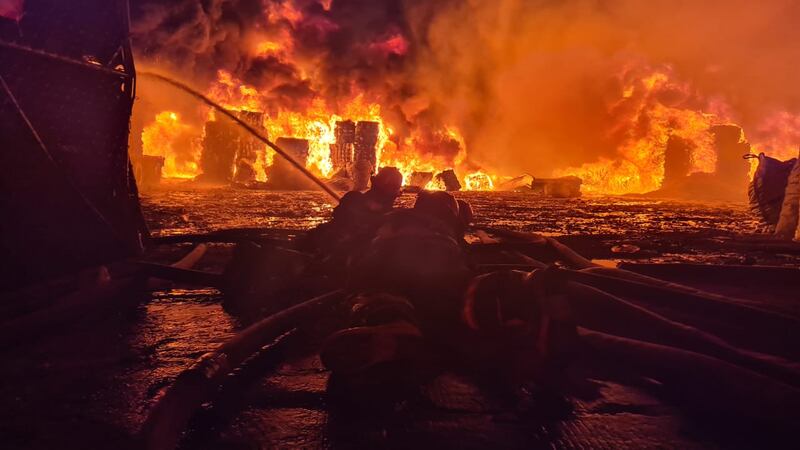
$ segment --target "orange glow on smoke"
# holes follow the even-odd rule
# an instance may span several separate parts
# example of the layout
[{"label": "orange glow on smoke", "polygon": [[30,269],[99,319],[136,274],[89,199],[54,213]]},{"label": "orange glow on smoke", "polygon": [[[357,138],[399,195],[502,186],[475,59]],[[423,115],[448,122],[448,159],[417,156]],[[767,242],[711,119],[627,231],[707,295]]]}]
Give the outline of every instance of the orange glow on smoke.
[{"label": "orange glow on smoke", "polygon": [[[690,150],[689,173],[713,173],[718,161],[711,126],[740,123],[752,149],[783,160],[798,156],[800,141],[800,111],[790,69],[797,30],[785,0],[765,3],[756,8],[743,1],[721,7],[703,2],[687,2],[678,14],[668,2],[417,2],[397,8],[394,2],[365,2],[356,6],[331,0],[278,0],[263,2],[258,13],[230,2],[212,2],[195,17],[155,8],[135,33],[143,56],[165,67],[191,67],[197,71],[176,77],[196,82],[207,95],[231,111],[263,112],[263,129],[269,138],[291,137],[309,140],[308,169],[322,177],[334,177],[330,152],[337,120],[379,122],[378,165],[398,167],[407,182],[416,171],[434,175],[428,189],[443,189],[435,175],[452,168],[466,190],[504,189],[502,180],[572,176],[581,177],[584,194],[615,195],[655,191],[663,186],[666,146],[671,137],[681,138]],[[200,174],[204,120],[215,120],[213,111],[154,97],[142,138],[145,154],[165,156],[164,177],[191,178]],[[251,162],[259,180],[264,180],[275,155],[265,146]]]},{"label": "orange glow on smoke", "polygon": [[667,73],[657,71],[632,82],[624,87],[618,104],[628,107],[633,101],[637,107],[632,114],[626,115],[616,126],[624,131],[625,138],[617,150],[619,158],[613,159],[603,158],[598,161],[575,167],[555,171],[556,176],[577,176],[582,179],[584,192],[598,194],[612,194],[643,193],[659,189],[664,175],[664,154],[669,137],[674,135],[691,141],[695,147],[692,152],[690,173],[704,172],[709,173],[715,171],[716,157],[713,138],[708,129],[721,121],[715,115],[693,110],[667,106],[653,99],[667,88],[677,92],[689,87],[671,81]]}]

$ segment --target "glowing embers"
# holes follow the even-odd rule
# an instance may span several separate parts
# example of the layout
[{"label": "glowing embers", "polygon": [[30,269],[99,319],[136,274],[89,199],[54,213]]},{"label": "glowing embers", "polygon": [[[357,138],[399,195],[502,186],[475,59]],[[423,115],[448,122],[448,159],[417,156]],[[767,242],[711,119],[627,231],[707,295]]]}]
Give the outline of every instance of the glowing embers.
[{"label": "glowing embers", "polygon": [[491,176],[481,171],[477,171],[464,177],[465,185],[465,189],[473,191],[490,191],[494,190],[494,182],[491,177]]}]

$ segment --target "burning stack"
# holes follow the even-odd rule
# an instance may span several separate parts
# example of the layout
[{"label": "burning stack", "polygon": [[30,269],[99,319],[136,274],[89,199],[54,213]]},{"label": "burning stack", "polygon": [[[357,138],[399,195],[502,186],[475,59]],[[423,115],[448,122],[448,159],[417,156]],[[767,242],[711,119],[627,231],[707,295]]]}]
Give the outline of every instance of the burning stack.
[{"label": "burning stack", "polygon": [[408,180],[407,179],[406,187],[408,191],[420,191],[424,189],[433,178],[433,172],[422,172],[416,171],[412,172]]},{"label": "burning stack", "polygon": [[748,183],[749,163],[743,160],[743,155],[750,153],[750,145],[743,138],[742,129],[735,125],[720,125],[711,127],[710,131],[713,135],[717,157],[717,161],[715,174],[719,181],[737,188],[741,188],[743,192]]},{"label": "burning stack", "polygon": [[[214,121],[206,122],[201,161],[202,175],[198,176],[198,181],[227,184],[233,181],[242,183],[254,181],[256,174],[253,166],[257,156],[257,151],[264,146],[260,141],[242,129],[228,118],[221,117]],[[260,112],[240,111],[238,117],[257,130],[262,130],[264,114]]]},{"label": "burning stack", "polygon": [[226,118],[221,117],[219,120],[206,122],[205,133],[200,164],[203,173],[198,177],[198,181],[213,183],[222,183],[226,184],[232,181],[234,173],[234,163],[239,147],[239,129],[233,122]]},{"label": "burning stack", "polygon": [[378,140],[379,128],[379,123],[370,121],[361,121],[356,124],[355,131],[354,155],[353,179],[354,183],[353,190],[364,190],[368,187],[370,178],[375,172],[377,164],[377,157],[376,148]]},{"label": "burning stack", "polygon": [[356,139],[356,124],[352,121],[348,120],[346,121],[339,121],[336,123],[335,134],[336,142],[330,146],[331,152],[331,159],[335,176],[343,177],[347,177],[351,171],[354,158],[354,147]]},{"label": "burning stack", "polygon": [[[269,183],[273,189],[289,190],[312,189],[311,184],[305,176],[295,167],[283,157],[276,156],[269,172]],[[294,159],[301,164],[305,164],[309,154],[309,141],[305,139],[282,137],[276,140],[277,146],[286,151]]]},{"label": "burning stack", "polygon": [[140,165],[141,175],[139,179],[142,186],[145,187],[155,186],[160,184],[162,176],[162,170],[165,163],[165,157],[161,156],[142,155],[140,158]]},{"label": "burning stack", "polygon": [[462,187],[454,170],[449,169],[439,173],[436,177],[438,181],[444,186],[446,191],[459,191]]},{"label": "burning stack", "polygon": [[673,135],[668,138],[665,152],[664,171],[664,175],[662,187],[666,187],[678,184],[683,182],[689,174],[691,166],[691,161],[692,143],[685,139]]},{"label": "burning stack", "polygon": [[715,173],[700,172],[689,174],[691,167],[691,159],[695,146],[691,141],[675,136],[670,136],[665,150],[664,177],[661,188],[648,194],[659,196],[697,200],[742,200],[747,190],[749,164],[741,157],[749,152],[751,146],[742,139],[742,129],[734,125],[721,125],[709,128],[714,140],[714,145],[717,161]]},{"label": "burning stack", "polygon": [[[241,183],[246,183],[255,181],[256,177],[256,172],[254,168],[258,151],[264,148],[264,144],[258,139],[241,129],[239,138],[238,149],[235,159],[235,170],[234,181]],[[256,130],[263,131],[264,113],[251,111],[240,111],[238,114],[239,118]]]}]

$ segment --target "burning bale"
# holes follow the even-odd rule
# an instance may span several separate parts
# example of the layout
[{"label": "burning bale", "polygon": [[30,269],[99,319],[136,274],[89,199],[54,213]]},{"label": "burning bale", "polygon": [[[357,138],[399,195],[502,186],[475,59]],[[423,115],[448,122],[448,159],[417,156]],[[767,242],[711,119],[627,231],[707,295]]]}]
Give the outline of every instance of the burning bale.
[{"label": "burning bale", "polygon": [[406,183],[406,189],[410,191],[416,191],[423,190],[427,185],[433,178],[433,172],[412,172],[412,173]]},{"label": "burning bale", "polygon": [[238,142],[239,132],[235,124],[229,120],[222,118],[220,120],[207,122],[205,128],[205,138],[203,142],[203,149],[201,159],[201,166],[202,174],[196,178],[199,181],[218,184],[226,184],[232,181],[234,173],[234,162],[238,149]]},{"label": "burning bale", "polygon": [[575,198],[581,196],[581,186],[583,182],[581,178],[573,176],[567,176],[559,178],[534,178],[531,184],[531,189],[534,193],[548,197],[561,198]]},{"label": "burning bale", "polygon": [[244,159],[240,159],[236,164],[235,168],[234,183],[244,184],[245,185],[252,182],[256,180],[257,174],[252,162]]},{"label": "burning bale", "polygon": [[[232,182],[245,183],[255,181],[256,173],[253,167],[257,158],[257,153],[263,146],[260,141],[242,129],[226,117],[221,117],[216,120],[207,122],[205,128],[205,134],[201,159],[202,174],[197,177],[197,181],[219,184],[227,184]],[[260,112],[248,111],[241,111],[236,114],[242,120],[258,130],[262,128],[264,114]]]},{"label": "burning bale", "polygon": [[377,165],[377,157],[376,148],[380,126],[379,122],[367,121],[361,121],[357,123],[355,130],[354,157],[355,161],[365,161],[371,164],[374,172]]},{"label": "burning bale", "polygon": [[139,180],[142,186],[155,186],[161,183],[162,171],[165,162],[165,158],[161,156],[142,155],[140,158],[141,172],[141,176]]},{"label": "burning bale", "polygon": [[707,131],[713,140],[716,163],[713,173],[698,171],[692,174],[692,161],[698,150],[697,146],[693,141],[672,135],[668,139],[664,156],[664,177],[660,188],[644,195],[695,200],[742,200],[746,191],[749,169],[749,164],[741,157],[750,152],[750,144],[744,141],[741,128],[734,125],[721,125],[712,127]]},{"label": "burning bale", "polygon": [[717,157],[717,161],[715,173],[716,178],[721,182],[740,189],[744,190],[748,180],[749,166],[742,158],[742,156],[750,153],[750,144],[744,141],[742,129],[735,125],[719,125],[711,128],[710,131],[714,137],[714,144]]},{"label": "burning bale", "polygon": [[377,146],[380,123],[371,121],[361,121],[356,124],[355,131],[354,154],[353,180],[354,184],[353,189],[359,191],[365,190],[368,186],[370,177],[374,174],[377,166]]},{"label": "burning bale", "polygon": [[[248,183],[256,180],[256,173],[254,166],[257,159],[258,151],[264,149],[264,144],[256,138],[243,130],[239,129],[238,149],[235,158],[235,170],[234,181],[238,183]],[[263,131],[264,113],[252,111],[239,111],[238,117],[256,130]]]},{"label": "burning bale", "polygon": [[354,147],[356,139],[356,123],[350,120],[336,122],[335,134],[336,142],[330,146],[331,154],[331,160],[333,168],[334,176],[345,177],[349,176],[352,168],[354,157]]},{"label": "burning bale", "polygon": [[460,182],[453,169],[448,169],[438,174],[436,178],[444,186],[446,191],[459,191],[462,187]]},{"label": "burning bale", "polygon": [[531,175],[525,174],[500,182],[496,187],[496,191],[529,191],[531,188],[531,184],[534,178]]},{"label": "burning bale", "polygon": [[[304,175],[283,158],[275,158],[275,161],[269,172],[269,184],[271,188],[282,190],[296,190],[313,189],[313,186]],[[309,150],[309,141],[305,139],[282,137],[277,139],[276,144],[287,152],[297,161],[302,163],[308,158]]]},{"label": "burning bale", "polygon": [[689,173],[691,166],[691,156],[693,144],[688,140],[673,135],[668,138],[665,152],[664,173],[664,178],[662,183],[662,187],[678,184],[684,182]]}]

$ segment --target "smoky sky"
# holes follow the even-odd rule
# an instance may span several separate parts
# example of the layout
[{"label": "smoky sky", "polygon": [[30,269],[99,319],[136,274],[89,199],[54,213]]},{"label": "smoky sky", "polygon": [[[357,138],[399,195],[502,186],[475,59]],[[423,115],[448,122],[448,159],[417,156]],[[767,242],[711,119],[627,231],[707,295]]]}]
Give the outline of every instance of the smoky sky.
[{"label": "smoky sky", "polygon": [[[141,0],[132,2],[134,44],[139,61],[164,66],[200,85],[212,81],[218,69],[225,69],[261,91],[267,100],[286,108],[300,109],[319,96],[333,105],[357,92],[382,105],[383,115],[400,134],[419,127],[457,126],[467,141],[471,161],[512,175],[524,172],[547,175],[551,170],[616,156],[621,142],[634,136],[648,116],[634,113],[657,102],[669,108],[699,110],[741,125],[751,142],[800,141],[800,83],[796,82],[800,61],[800,2],[792,0],[708,0],[704,1],[682,0],[332,0],[328,6],[317,0],[276,1],[269,0]],[[666,73],[672,81],[654,95],[625,97],[625,88],[654,71]],[[287,39],[292,42],[291,56],[254,54],[252,48],[257,39]]]}]

